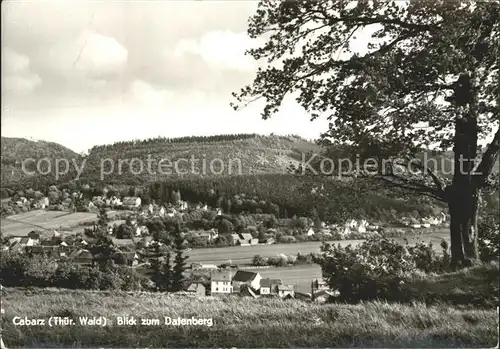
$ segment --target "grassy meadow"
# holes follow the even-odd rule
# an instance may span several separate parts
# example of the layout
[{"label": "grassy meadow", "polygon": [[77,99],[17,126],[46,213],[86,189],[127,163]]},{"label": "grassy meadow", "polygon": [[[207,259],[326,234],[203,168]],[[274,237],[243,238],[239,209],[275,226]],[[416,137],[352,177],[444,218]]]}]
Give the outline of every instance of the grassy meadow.
[{"label": "grassy meadow", "polygon": [[[408,286],[408,291],[416,293],[428,290],[441,295],[442,299],[452,299],[458,294],[473,294],[475,283],[477,296],[493,300],[492,305],[479,307],[465,303],[452,305],[441,302],[437,298],[425,303],[417,300],[405,304],[376,301],[354,305],[342,304],[316,304],[304,301],[292,300],[242,298],[238,296],[222,297],[202,297],[155,293],[97,292],[50,289],[5,289],[2,296],[5,312],[2,316],[4,342],[9,348],[22,347],[160,347],[401,347],[494,347],[497,343],[497,333],[498,275],[498,265],[490,267],[478,267],[447,275],[420,277]],[[53,316],[70,317],[77,323],[73,326],[16,326],[11,322],[14,316],[43,319]],[[165,315],[172,318],[182,317],[213,318],[213,326],[168,326],[163,323]],[[134,326],[116,326],[116,316],[133,316],[137,319],[160,319],[160,325],[149,326],[138,324]],[[92,317],[105,316],[109,322],[107,326],[80,326],[78,319],[83,316]]]}]

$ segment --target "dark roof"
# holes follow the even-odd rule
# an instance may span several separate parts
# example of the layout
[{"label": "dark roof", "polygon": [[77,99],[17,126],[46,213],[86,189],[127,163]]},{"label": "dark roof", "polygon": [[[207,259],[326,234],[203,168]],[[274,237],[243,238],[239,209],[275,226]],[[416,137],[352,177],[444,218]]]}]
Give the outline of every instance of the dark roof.
[{"label": "dark roof", "polygon": [[211,275],[211,281],[231,281],[232,276],[232,272],[230,271],[216,271],[218,272],[213,272]]},{"label": "dark roof", "polygon": [[257,273],[247,271],[239,270],[238,270],[234,276],[233,279],[233,281],[244,282],[249,282],[253,280],[254,280],[257,275]]},{"label": "dark roof", "polygon": [[270,287],[273,285],[281,285],[281,283],[282,283],[280,279],[271,279],[267,278],[265,279],[261,279],[260,282],[260,286],[263,287]]}]

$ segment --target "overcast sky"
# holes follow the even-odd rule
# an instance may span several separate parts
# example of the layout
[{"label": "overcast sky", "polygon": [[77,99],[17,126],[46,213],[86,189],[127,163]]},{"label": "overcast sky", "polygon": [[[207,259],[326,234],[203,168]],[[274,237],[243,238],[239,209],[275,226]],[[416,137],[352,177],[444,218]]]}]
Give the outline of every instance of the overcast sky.
[{"label": "overcast sky", "polygon": [[307,138],[317,138],[327,127],[327,120],[309,121],[309,116],[293,101],[286,101],[279,114],[266,121],[260,119],[261,105],[255,104],[239,112],[233,111],[228,104],[232,101],[231,94],[252,81],[257,63],[244,54],[245,49],[256,44],[246,36],[247,20],[256,10],[257,1],[184,1],[90,2],[64,0],[60,1],[2,1],[2,136],[30,138],[58,142],[76,151],[84,151],[97,144],[111,143],[116,141],[162,136],[207,135],[229,133],[298,134]]}]

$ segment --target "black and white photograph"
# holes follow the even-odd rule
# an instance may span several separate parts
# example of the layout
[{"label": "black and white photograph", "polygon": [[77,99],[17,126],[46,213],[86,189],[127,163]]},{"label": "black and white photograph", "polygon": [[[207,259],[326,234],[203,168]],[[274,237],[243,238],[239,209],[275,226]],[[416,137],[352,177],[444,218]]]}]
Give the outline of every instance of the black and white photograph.
[{"label": "black and white photograph", "polygon": [[500,147],[500,0],[75,0],[7,0],[1,2],[1,87],[0,348],[499,348]]}]

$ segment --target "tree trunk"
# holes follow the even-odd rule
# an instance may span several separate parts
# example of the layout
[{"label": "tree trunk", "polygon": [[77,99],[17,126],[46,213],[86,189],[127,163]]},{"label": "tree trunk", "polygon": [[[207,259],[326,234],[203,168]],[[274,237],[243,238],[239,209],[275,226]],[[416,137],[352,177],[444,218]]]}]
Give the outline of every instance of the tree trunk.
[{"label": "tree trunk", "polygon": [[451,246],[451,254],[452,264],[458,267],[471,265],[473,261],[478,258],[477,231],[477,221],[479,205],[479,191],[475,190],[471,191],[457,185],[449,202],[449,210],[451,218],[450,222]]},{"label": "tree trunk", "polygon": [[478,258],[477,233],[477,220],[479,204],[479,190],[473,177],[477,152],[477,137],[478,133],[471,79],[470,75],[462,75],[457,82],[455,90],[455,101],[458,111],[463,115],[458,115],[455,124],[454,155],[454,174],[452,184],[449,190],[448,201],[451,219],[450,223],[451,257],[453,266],[469,265]]}]

